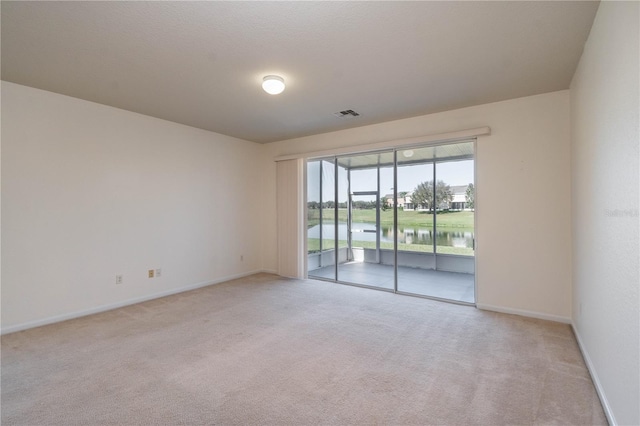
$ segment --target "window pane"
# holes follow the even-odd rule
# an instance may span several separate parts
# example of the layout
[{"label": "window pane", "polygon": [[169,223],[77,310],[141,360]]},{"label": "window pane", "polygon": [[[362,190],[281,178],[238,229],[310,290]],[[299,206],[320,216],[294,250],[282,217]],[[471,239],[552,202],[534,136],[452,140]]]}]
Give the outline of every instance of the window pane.
[{"label": "window pane", "polygon": [[320,252],[320,161],[310,161],[307,165],[307,222],[308,254]]},{"label": "window pane", "polygon": [[[333,250],[335,247],[335,168],[333,160],[322,160],[322,219],[321,223],[322,227],[322,251]],[[335,259],[331,260],[331,256],[323,256],[323,266],[335,263]]]},{"label": "window pane", "polygon": [[432,191],[433,177],[433,163],[427,161],[415,163],[407,161],[405,157],[398,155],[398,251],[405,251],[429,253],[433,253],[433,239],[434,235]]},{"label": "window pane", "polygon": [[338,169],[338,218],[339,234],[338,238],[339,248],[344,248],[348,247],[347,232],[348,208],[348,201],[349,197],[348,188],[348,173],[345,167],[339,166]]},{"label": "window pane", "polygon": [[436,227],[436,253],[443,254],[474,256],[474,236],[474,160],[463,160],[461,161],[440,162],[436,163],[436,202],[437,206]]}]

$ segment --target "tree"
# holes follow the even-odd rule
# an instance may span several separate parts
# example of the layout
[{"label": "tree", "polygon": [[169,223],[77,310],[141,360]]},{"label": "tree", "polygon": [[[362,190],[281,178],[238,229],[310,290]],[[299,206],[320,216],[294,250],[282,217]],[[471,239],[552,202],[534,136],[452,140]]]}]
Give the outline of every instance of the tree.
[{"label": "tree", "polygon": [[414,190],[412,196],[412,202],[417,210],[419,207],[431,210],[433,205],[433,181],[427,181],[419,184],[417,186]]},{"label": "tree", "polygon": [[424,208],[428,210],[432,210],[435,208],[448,209],[449,205],[453,198],[453,194],[448,184],[441,180],[436,181],[435,198],[433,194],[433,181],[428,181],[420,183],[415,189],[412,195],[412,201],[416,207]]},{"label": "tree", "polygon": [[387,211],[391,206],[387,198],[385,196],[382,200],[381,207],[382,211]]},{"label": "tree", "polygon": [[436,208],[443,209],[449,209],[451,203],[453,199],[453,194],[450,188],[450,186],[443,181],[439,179],[436,183]]},{"label": "tree", "polygon": [[467,188],[466,190],[465,199],[467,204],[467,208],[474,209],[475,197],[475,191],[473,183],[469,183]]}]

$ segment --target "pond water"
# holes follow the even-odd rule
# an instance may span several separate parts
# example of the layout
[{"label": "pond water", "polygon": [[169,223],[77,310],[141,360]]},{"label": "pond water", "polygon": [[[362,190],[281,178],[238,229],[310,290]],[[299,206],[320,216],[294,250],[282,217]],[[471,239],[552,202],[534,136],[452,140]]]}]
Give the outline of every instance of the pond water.
[{"label": "pond water", "polygon": [[[435,236],[437,246],[445,246],[465,248],[473,248],[474,232],[467,230],[454,230],[450,228],[446,228],[438,229],[435,233],[432,228],[419,228],[399,226],[399,235],[398,242],[401,243],[423,245],[432,245]],[[371,241],[375,242],[376,238],[375,232],[353,232],[353,241]],[[381,242],[394,242],[393,227],[383,227],[380,231],[380,238]],[[367,223],[353,223],[351,227],[355,230],[370,230],[375,231],[375,224]],[[334,234],[334,225],[322,225],[323,239],[331,239]],[[338,225],[339,240],[347,240],[347,224],[341,221]],[[308,238],[320,238],[320,225],[316,225],[308,229]]]}]

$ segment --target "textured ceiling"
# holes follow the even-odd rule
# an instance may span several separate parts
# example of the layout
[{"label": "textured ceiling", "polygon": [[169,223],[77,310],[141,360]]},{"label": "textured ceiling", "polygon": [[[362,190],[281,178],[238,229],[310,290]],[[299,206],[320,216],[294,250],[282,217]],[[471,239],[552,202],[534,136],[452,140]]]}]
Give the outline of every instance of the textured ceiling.
[{"label": "textured ceiling", "polygon": [[[593,2],[129,2],[1,2],[2,79],[261,143],[270,142],[568,88],[599,3]],[[279,96],[268,95],[260,89],[261,78],[269,73],[284,76],[288,88]],[[332,113],[350,108],[362,114],[358,117],[337,118]]]}]

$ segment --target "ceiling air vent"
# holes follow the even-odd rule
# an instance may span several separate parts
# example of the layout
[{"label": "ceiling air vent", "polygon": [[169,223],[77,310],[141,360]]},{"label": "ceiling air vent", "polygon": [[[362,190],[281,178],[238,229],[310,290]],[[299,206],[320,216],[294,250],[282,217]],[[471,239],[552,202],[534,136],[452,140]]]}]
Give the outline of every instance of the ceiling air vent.
[{"label": "ceiling air vent", "polygon": [[350,109],[346,110],[334,113],[335,116],[339,118],[342,118],[346,116],[351,116],[356,117],[360,115],[360,114]]}]

